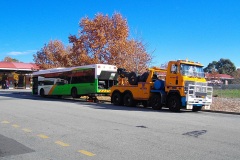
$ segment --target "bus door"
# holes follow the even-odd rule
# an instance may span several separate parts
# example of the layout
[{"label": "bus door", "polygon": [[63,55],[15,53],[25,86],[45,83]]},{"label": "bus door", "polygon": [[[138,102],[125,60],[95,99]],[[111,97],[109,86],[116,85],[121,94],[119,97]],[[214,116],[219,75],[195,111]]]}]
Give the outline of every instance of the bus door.
[{"label": "bus door", "polygon": [[38,77],[33,77],[33,81],[32,92],[33,95],[37,95],[38,93]]}]

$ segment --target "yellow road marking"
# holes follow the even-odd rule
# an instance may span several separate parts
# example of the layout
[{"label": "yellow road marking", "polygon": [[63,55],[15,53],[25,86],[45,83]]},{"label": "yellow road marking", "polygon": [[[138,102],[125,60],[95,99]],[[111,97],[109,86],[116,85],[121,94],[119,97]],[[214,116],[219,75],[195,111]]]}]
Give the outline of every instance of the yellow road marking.
[{"label": "yellow road marking", "polygon": [[29,133],[30,132],[32,132],[32,130],[25,128],[22,129],[22,130]]},{"label": "yellow road marking", "polygon": [[45,139],[50,138],[47,136],[42,134],[38,134],[40,135],[36,135],[39,137]]},{"label": "yellow road marking", "polygon": [[87,151],[85,150],[81,150],[77,151],[85,155],[90,156],[95,156],[95,154]]},{"label": "yellow road marking", "polygon": [[21,127],[20,126],[16,124],[13,124],[12,127],[17,128]]},{"label": "yellow road marking", "polygon": [[56,141],[55,143],[64,147],[70,146],[70,145],[61,141]]},{"label": "yellow road marking", "polygon": [[1,123],[5,124],[9,124],[11,122],[7,121],[2,121]]}]

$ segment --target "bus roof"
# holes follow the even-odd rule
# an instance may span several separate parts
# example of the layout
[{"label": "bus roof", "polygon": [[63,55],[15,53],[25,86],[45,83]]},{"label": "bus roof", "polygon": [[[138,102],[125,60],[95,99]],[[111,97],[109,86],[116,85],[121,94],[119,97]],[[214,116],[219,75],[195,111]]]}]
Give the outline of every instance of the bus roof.
[{"label": "bus roof", "polygon": [[93,64],[89,65],[79,66],[72,67],[54,68],[44,70],[40,70],[36,72],[33,72],[33,76],[42,75],[51,73],[55,73],[64,72],[76,70],[80,69],[95,68],[99,68],[101,70],[109,70],[114,71],[116,70],[117,72],[117,67],[113,65],[105,64]]}]

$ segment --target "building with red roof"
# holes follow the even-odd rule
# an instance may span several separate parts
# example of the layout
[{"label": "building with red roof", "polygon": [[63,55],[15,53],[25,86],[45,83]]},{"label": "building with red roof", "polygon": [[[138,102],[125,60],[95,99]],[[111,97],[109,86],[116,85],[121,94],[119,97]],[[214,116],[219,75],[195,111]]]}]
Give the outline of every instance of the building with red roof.
[{"label": "building with red roof", "polygon": [[225,83],[225,84],[229,84],[228,83],[229,80],[233,80],[234,78],[231,76],[227,74],[217,74],[219,73],[213,74],[207,73],[206,72],[205,77],[208,81],[209,84],[217,85]]},{"label": "building with red roof", "polygon": [[28,63],[16,62],[0,62],[0,72],[8,71],[12,71],[27,72],[32,72],[38,70],[39,70],[39,68],[36,64],[32,63]]},{"label": "building with red roof", "polygon": [[0,84],[1,84],[0,88],[6,89],[7,88],[29,88],[31,83],[31,75],[33,71],[35,71],[39,70],[39,68],[36,64],[32,63],[13,62],[0,62]]}]

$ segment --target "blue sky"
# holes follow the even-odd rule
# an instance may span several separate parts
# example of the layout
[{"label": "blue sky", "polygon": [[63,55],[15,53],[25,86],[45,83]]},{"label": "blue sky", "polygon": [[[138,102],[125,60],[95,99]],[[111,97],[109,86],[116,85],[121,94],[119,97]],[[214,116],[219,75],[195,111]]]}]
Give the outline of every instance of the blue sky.
[{"label": "blue sky", "polygon": [[42,0],[38,1],[34,0],[10,0],[12,1],[0,0],[0,60],[2,60],[6,55],[24,62],[33,62],[33,55],[51,40],[57,39],[62,41],[66,45],[68,45],[68,37],[70,34],[77,35],[79,27],[78,24],[81,18],[85,17],[94,18],[94,14],[101,13],[111,15],[115,12],[121,13],[127,20],[130,31],[130,37],[143,40],[148,52],[152,54],[153,58],[152,65],[160,65],[172,60],[183,59],[187,59],[200,62],[206,66],[213,61],[217,61],[221,58],[226,58],[231,60],[236,66],[240,68],[240,0],[143,0],[101,0],[88,0],[84,1],[76,0]]}]

